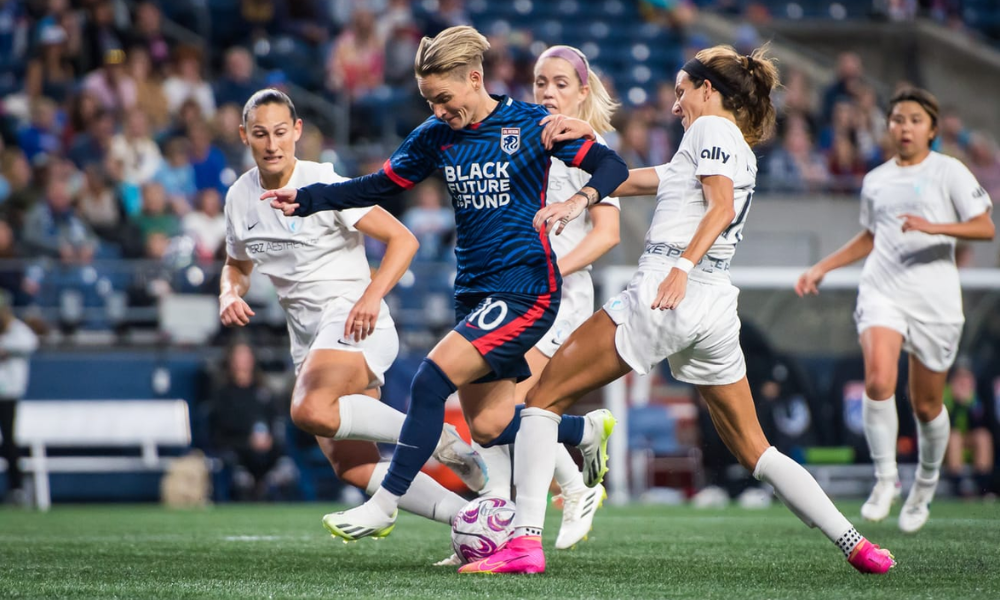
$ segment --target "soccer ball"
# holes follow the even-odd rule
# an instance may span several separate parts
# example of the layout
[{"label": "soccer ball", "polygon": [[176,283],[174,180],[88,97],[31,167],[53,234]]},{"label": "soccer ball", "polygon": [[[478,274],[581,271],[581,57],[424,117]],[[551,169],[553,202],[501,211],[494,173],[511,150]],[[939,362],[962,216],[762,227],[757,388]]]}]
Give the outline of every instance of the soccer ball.
[{"label": "soccer ball", "polygon": [[499,497],[480,497],[472,501],[460,510],[453,521],[452,534],[452,544],[455,554],[465,563],[476,561],[491,555],[497,551],[508,539],[513,530],[513,521],[515,513],[515,504],[510,500]]}]

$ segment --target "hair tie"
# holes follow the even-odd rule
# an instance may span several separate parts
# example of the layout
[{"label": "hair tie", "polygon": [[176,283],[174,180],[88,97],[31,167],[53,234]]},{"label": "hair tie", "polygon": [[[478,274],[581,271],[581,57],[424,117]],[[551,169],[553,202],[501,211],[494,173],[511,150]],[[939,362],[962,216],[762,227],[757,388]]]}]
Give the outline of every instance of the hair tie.
[{"label": "hair tie", "polygon": [[748,54],[745,56],[747,63],[747,68],[750,73],[753,73],[753,71],[755,67],[754,62],[755,62],[752,56]]}]

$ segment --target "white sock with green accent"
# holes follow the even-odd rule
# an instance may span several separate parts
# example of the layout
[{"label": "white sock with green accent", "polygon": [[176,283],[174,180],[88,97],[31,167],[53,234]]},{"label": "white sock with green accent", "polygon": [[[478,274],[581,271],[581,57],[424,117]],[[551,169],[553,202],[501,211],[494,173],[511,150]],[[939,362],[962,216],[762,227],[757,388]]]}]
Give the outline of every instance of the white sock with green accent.
[{"label": "white sock with green accent", "polygon": [[836,543],[853,528],[851,524],[836,507],[808,471],[772,446],[761,455],[753,472],[754,477],[771,485],[774,489],[776,494],[791,511],[810,527],[818,527],[832,542]]},{"label": "white sock with green accent", "polygon": [[942,406],[942,410],[937,417],[926,423],[917,419],[918,447],[918,452],[920,464],[917,477],[925,481],[937,480],[950,435],[950,420],[947,408]]},{"label": "white sock with green accent", "polygon": [[485,463],[487,468],[488,480],[484,489],[479,492],[479,496],[496,496],[511,499],[511,477],[512,471],[510,445],[499,445],[486,448],[473,441],[472,446],[479,454]]},{"label": "white sock with green accent", "polygon": [[[380,487],[390,465],[390,461],[382,461],[377,464],[369,481],[366,492],[371,495],[373,500],[381,491],[396,499],[398,507],[411,513],[433,520],[450,525],[454,518],[466,503],[465,499],[446,489],[425,473],[419,473],[410,486],[406,494],[398,498]],[[384,510],[390,506],[386,503],[384,507],[379,505]]]},{"label": "white sock with green accent", "polygon": [[561,416],[539,408],[527,407],[521,412],[522,420],[515,444],[515,464],[514,481],[518,492],[517,501],[517,509],[514,520],[515,536],[524,535],[540,535],[544,525],[548,489],[555,469],[558,441],[558,429]]},{"label": "white sock with green accent", "polygon": [[582,473],[574,460],[564,445],[559,444],[556,451],[555,477],[564,495],[578,494],[588,489],[584,482]]},{"label": "white sock with green accent", "polygon": [[877,478],[881,480],[895,481],[898,477],[898,472],[896,458],[896,451],[899,425],[895,399],[894,395],[884,400],[873,400],[865,394],[863,398],[863,423],[865,435]]},{"label": "white sock with green accent", "polygon": [[338,400],[340,425],[333,439],[338,440],[364,440],[382,443],[397,443],[406,416],[397,410],[372,397],[360,394],[341,396]]}]

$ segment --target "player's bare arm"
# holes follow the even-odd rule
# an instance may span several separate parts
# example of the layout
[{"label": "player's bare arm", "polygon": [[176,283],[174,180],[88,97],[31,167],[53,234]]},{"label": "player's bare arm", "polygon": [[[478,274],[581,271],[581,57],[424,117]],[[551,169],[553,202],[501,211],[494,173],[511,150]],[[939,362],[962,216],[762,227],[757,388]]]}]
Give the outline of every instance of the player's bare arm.
[{"label": "player's bare arm", "polygon": [[915,231],[935,235],[945,235],[964,240],[992,240],[995,234],[995,227],[989,210],[966,221],[957,223],[932,223],[920,215],[910,214],[899,215],[903,222],[901,228],[903,232]]},{"label": "player's bare arm", "polygon": [[219,300],[220,308],[220,320],[225,327],[248,325],[250,318],[256,314],[243,299],[250,287],[250,275],[253,269],[253,262],[249,260],[238,260],[228,255],[221,273],[220,296]]},{"label": "player's bare arm", "polygon": [[874,235],[869,229],[864,229],[842,247],[819,262],[801,275],[795,286],[795,291],[800,297],[811,294],[818,294],[818,286],[827,273],[838,268],[851,264],[868,256],[874,247]]}]

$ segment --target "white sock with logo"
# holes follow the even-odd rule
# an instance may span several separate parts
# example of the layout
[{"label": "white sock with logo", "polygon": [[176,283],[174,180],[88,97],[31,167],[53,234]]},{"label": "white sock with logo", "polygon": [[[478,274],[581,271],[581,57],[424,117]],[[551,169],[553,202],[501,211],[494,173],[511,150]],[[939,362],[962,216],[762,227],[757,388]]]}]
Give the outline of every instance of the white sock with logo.
[{"label": "white sock with logo", "polygon": [[385,404],[379,400],[362,394],[353,394],[340,397],[338,401],[340,421],[340,425],[333,439],[338,440],[363,440],[381,443],[397,443],[405,418],[403,413]]},{"label": "white sock with logo", "polygon": [[852,525],[835,506],[816,481],[806,469],[771,446],[761,455],[753,472],[754,477],[771,485],[784,504],[809,527],[818,527],[832,542],[837,543],[844,534],[853,529]]},{"label": "white sock with logo", "polygon": [[483,460],[486,465],[488,478],[485,488],[479,492],[479,496],[497,496],[511,500],[511,475],[512,471],[511,460],[511,451],[509,445],[499,445],[486,448],[473,441],[472,446]]},{"label": "white sock with logo", "polygon": [[[397,503],[398,507],[411,513],[433,520],[450,525],[454,518],[466,503],[464,499],[442,486],[426,474],[421,472],[416,476],[405,495],[398,497]],[[374,498],[381,491],[385,492],[380,486],[389,469],[390,461],[382,461],[377,464],[366,488],[366,492]],[[390,508],[395,511],[395,506],[386,503],[385,507],[379,506],[385,511]]]},{"label": "white sock with logo", "polygon": [[864,431],[877,478],[881,480],[896,481],[898,477],[896,457],[896,450],[899,424],[894,395],[884,400],[873,400],[865,394],[863,398],[863,419]]},{"label": "white sock with logo", "polygon": [[515,444],[515,468],[514,479],[517,490],[517,509],[514,520],[515,536],[524,535],[538,535],[544,526],[547,496],[555,467],[558,442],[558,429],[561,417],[554,413],[539,408],[527,407],[522,412],[522,420]]}]

